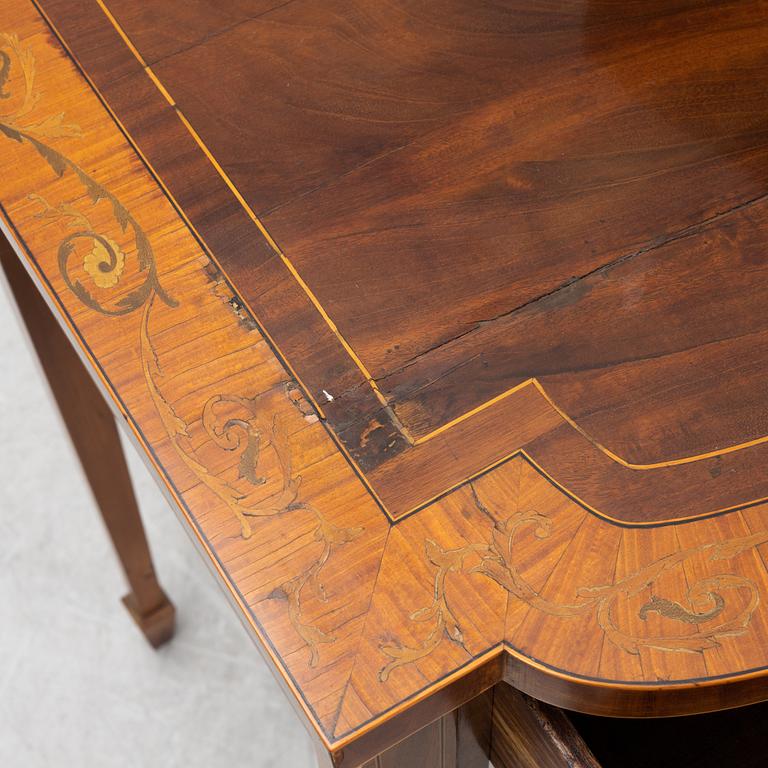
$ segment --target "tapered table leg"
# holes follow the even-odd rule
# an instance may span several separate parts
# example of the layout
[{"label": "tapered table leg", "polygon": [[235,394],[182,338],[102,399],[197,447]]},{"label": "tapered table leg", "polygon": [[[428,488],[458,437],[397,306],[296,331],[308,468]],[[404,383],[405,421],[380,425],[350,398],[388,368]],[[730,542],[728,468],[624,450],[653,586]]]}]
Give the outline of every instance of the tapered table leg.
[{"label": "tapered table leg", "polygon": [[174,608],[158,583],[113,415],[71,344],[9,244],[0,232],[0,262],[49,383],[125,573],[130,589],[123,602],[151,645],[157,648],[172,637],[174,626]]}]

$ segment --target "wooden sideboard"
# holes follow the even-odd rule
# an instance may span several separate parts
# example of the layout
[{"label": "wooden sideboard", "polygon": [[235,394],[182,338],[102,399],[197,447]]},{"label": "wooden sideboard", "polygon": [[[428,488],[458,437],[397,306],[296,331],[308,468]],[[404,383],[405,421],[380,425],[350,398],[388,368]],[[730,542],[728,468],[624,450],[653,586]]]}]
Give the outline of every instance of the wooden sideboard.
[{"label": "wooden sideboard", "polygon": [[[702,714],[768,700],[768,313],[768,6],[762,1],[649,0],[645,2],[378,0],[5,0],[0,7],[0,220],[4,268],[123,563],[131,590],[125,604],[155,646],[172,636],[174,611],[155,576],[111,416],[125,427],[314,738],[321,763],[342,766],[438,766],[629,765],[618,746],[672,738],[663,721],[634,724],[616,719],[688,715],[679,733],[734,733],[731,716]],[[738,713],[754,732],[764,710],[758,705]]]}]

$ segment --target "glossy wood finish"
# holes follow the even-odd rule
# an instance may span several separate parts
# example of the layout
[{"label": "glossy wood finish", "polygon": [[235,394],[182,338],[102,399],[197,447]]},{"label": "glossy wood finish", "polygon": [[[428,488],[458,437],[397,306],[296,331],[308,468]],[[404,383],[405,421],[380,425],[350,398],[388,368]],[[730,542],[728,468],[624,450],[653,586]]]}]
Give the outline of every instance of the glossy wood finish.
[{"label": "glossy wood finish", "polygon": [[158,583],[113,415],[69,341],[51,314],[45,302],[4,237],[0,236],[0,263],[14,297],[82,466],[123,569],[130,591],[122,600],[150,644],[156,648],[172,638],[174,627],[174,608]]},{"label": "glossy wood finish", "polygon": [[[262,322],[393,520],[400,518],[521,449],[578,498],[607,516],[628,521],[655,521],[703,515],[768,498],[768,483],[758,470],[766,461],[763,358],[754,356],[762,329],[759,310],[741,307],[744,294],[763,304],[764,110],[765,13],[762,4],[690,2],[624,5],[576,2],[542,6],[451,3],[440,10],[408,0],[382,6],[361,1],[343,8],[298,0],[229,26],[208,13],[209,39],[177,54],[154,52],[157,24],[134,0],[74,8],[65,0],[44,2],[87,70],[237,285],[241,298]],[[200,17],[174,4],[162,5],[166,30]],[[715,287],[735,271],[726,294]],[[231,188],[245,207],[233,211]],[[267,228],[274,247],[255,233]]]},{"label": "glossy wood finish", "polygon": [[287,0],[227,0],[226,4],[212,0],[164,0],[164,3],[128,3],[120,8],[120,16],[124,24],[142,39],[142,52],[149,64],[174,55],[217,37],[227,31],[285,4]]},{"label": "glossy wood finish", "polygon": [[[611,6],[479,6],[470,20],[465,4],[443,4],[439,25],[416,4],[354,5],[347,16],[326,16],[318,5],[296,0],[231,28],[209,29],[200,48],[199,102],[219,71],[216,41],[258,39],[264,61],[254,98],[275,101],[250,124],[230,115],[233,131],[214,153],[199,140],[208,113],[189,116],[161,66],[178,57],[160,55],[149,68],[119,20],[149,34],[140,5],[14,0],[0,8],[0,196],[2,220],[23,263],[33,274],[133,432],[173,503],[316,738],[320,752],[335,765],[360,766],[504,681],[544,701],[584,712],[638,717],[708,711],[765,699],[768,662],[768,481],[761,428],[761,339],[762,202],[745,199],[759,182],[761,101],[745,83],[761,84],[763,7],[755,3],[686,3]],[[476,349],[489,371],[481,376],[463,340],[420,353],[406,369],[421,388],[427,359],[459,362],[467,392],[489,397],[522,359],[536,378],[425,439],[412,436],[389,389],[376,393],[346,340],[301,282],[301,265],[313,259],[307,224],[317,227],[316,251],[342,284],[347,236],[329,245],[358,212],[373,241],[391,245],[411,216],[430,210],[440,224],[450,207],[466,229],[436,226],[429,236],[466,251],[438,295],[458,298],[444,315],[451,334],[465,282],[490,279],[480,251],[477,276],[464,280],[475,243],[471,227],[505,238],[515,219],[502,211],[549,189],[558,218],[549,229],[565,248],[532,261],[528,282],[548,290],[569,271],[566,259],[596,273],[482,328],[516,330]],[[294,173],[273,188],[274,200],[266,225],[296,226],[292,249],[275,250],[248,200],[228,176],[239,129],[246,148],[263,129],[304,145],[319,188],[304,191]],[[313,69],[314,56],[339,51],[334,77],[317,86],[326,111],[364,101],[377,86],[411,104],[398,128],[369,113],[320,116],[314,144],[310,77],[303,77],[293,123],[282,112],[289,86],[260,79],[283,66]],[[580,249],[555,223],[579,231],[602,200],[611,226],[594,226],[601,247]],[[523,288],[507,272],[522,265],[512,247],[498,251],[493,302]],[[549,159],[540,170],[550,186],[538,188],[515,152],[542,156],[546,129],[566,160]],[[528,133],[516,144],[498,118],[517,97]],[[618,389],[635,365],[654,367],[646,390]],[[661,130],[663,118],[709,131],[700,141]],[[391,271],[392,291],[416,291],[416,272]],[[641,95],[635,110],[660,117],[632,130],[626,100]],[[444,99],[449,79],[477,97],[458,106]],[[476,186],[508,166],[517,184]],[[375,291],[376,266],[360,251],[371,279],[350,302]],[[251,156],[278,162],[285,150],[277,141]],[[402,56],[396,29],[424,42]],[[678,196],[654,207],[653,180]],[[578,421],[551,397],[560,382]],[[652,445],[671,448],[663,462],[646,464]],[[500,70],[538,61],[516,81]],[[600,167],[618,175],[593,186],[587,182]],[[382,71],[352,65],[370,54]],[[422,127],[408,110],[434,111]],[[336,155],[322,143],[335,135],[343,145]],[[340,74],[363,82],[357,97]],[[317,214],[320,199],[330,201],[326,223]],[[428,77],[436,77],[433,100],[424,99]],[[721,405],[728,381],[737,405]],[[257,163],[241,173],[258,184]],[[582,109],[563,109],[584,91]],[[465,166],[445,160],[450,145]],[[393,208],[389,230],[377,217]],[[672,420],[661,430],[657,406]],[[312,45],[286,44],[303,33]],[[659,70],[659,91],[646,73]],[[727,138],[733,151],[716,154]]]},{"label": "glossy wood finish", "polygon": [[[154,71],[251,206],[338,326],[416,439],[533,375],[556,386],[552,396],[592,434],[632,462],[646,463],[698,453],[766,434],[716,401],[708,429],[692,438],[685,401],[673,400],[697,385],[684,351],[722,341],[723,318],[702,315],[708,297],[688,302],[671,338],[667,323],[648,322],[637,339],[637,320],[655,310],[659,294],[670,301],[686,275],[662,274],[658,286],[642,282],[653,266],[638,264],[615,303],[598,303],[612,318],[611,326],[580,302],[613,262],[648,251],[765,194],[765,15],[762,3],[664,3],[639,5],[629,13],[610,4],[564,3],[559,7],[453,3],[439,7],[404,1],[385,8],[365,2],[334,8],[325,3],[295,2],[236,27],[185,53],[155,62]],[[110,7],[142,52],[146,33],[136,25],[134,0],[119,0]],[[658,394],[658,378],[671,372],[630,364],[646,358],[664,353],[682,381]],[[582,318],[583,337],[568,338],[554,368],[552,346],[573,323],[563,309]],[[598,423],[589,417],[608,395],[619,400]],[[656,414],[642,388],[668,409]],[[392,282],[392,274],[409,274],[408,283]],[[317,69],[326,73],[321,86],[311,76]],[[250,280],[237,280],[249,299]],[[272,115],[269,121],[249,119],[259,113]],[[602,379],[585,375],[608,368]],[[754,389],[743,375],[738,386]]]}]

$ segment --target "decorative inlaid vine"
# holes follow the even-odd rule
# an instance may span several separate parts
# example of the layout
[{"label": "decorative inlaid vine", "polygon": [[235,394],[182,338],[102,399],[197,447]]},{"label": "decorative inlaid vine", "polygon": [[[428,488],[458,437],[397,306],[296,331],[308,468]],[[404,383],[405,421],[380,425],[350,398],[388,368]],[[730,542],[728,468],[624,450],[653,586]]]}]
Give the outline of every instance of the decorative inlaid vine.
[{"label": "decorative inlaid vine", "polygon": [[[628,600],[654,584],[664,572],[693,558],[703,556],[711,562],[725,561],[768,541],[768,531],[680,550],[661,558],[612,584],[583,587],[577,590],[576,599],[568,604],[552,601],[539,594],[525,579],[516,564],[516,538],[527,527],[539,541],[548,538],[552,529],[552,519],[531,509],[513,514],[504,521],[493,525],[489,541],[446,551],[430,539],[425,542],[425,557],[435,569],[433,599],[430,605],[411,613],[409,618],[415,622],[430,622],[430,631],[423,641],[415,645],[381,644],[379,649],[391,659],[380,671],[379,678],[384,683],[394,669],[428,656],[446,639],[467,649],[460,623],[450,607],[445,580],[451,572],[478,573],[490,578],[512,595],[543,614],[563,618],[572,618],[592,613],[597,624],[610,642],[627,653],[638,654],[643,647],[672,652],[697,652],[717,646],[722,638],[744,634],[761,599],[755,582],[743,576],[725,573],[699,579],[688,590],[686,598],[691,610],[675,600],[654,596],[639,609],[638,616],[644,622],[653,611],[672,620],[697,628],[693,631],[646,637],[620,628],[617,622],[615,607],[620,600]],[[723,618],[728,603],[727,595],[736,591],[747,594],[740,609],[728,618]],[[474,503],[478,510],[490,516],[490,512],[479,496],[476,485],[471,484]]]},{"label": "decorative inlaid vine", "polygon": [[[14,35],[0,33],[0,133],[11,141],[32,147],[59,179],[70,173],[80,182],[92,207],[103,201],[109,206],[120,234],[97,231],[83,208],[66,202],[55,205],[39,194],[28,194],[28,201],[36,207],[35,219],[56,221],[71,230],[58,244],[58,267],[66,285],[84,305],[106,316],[123,316],[143,307],[140,331],[140,353],[145,381],[152,401],[175,452],[195,477],[228,507],[239,523],[241,535],[246,539],[252,537],[254,520],[302,512],[315,522],[311,533],[319,551],[311,564],[273,590],[267,598],[286,601],[289,620],[310,651],[310,667],[319,663],[318,645],[334,642],[336,638],[305,621],[302,601],[310,592],[323,601],[328,599],[321,575],[334,549],[361,536],[363,528],[337,528],[313,505],[300,499],[301,476],[293,473],[291,447],[280,415],[267,416],[258,401],[269,392],[252,398],[220,393],[205,400],[198,419],[209,445],[237,454],[237,483],[230,482],[208,467],[191,440],[191,425],[183,420],[159,388],[164,374],[149,332],[150,315],[156,297],[170,307],[179,306],[160,285],[152,246],[145,232],[120,200],[66,155],[49,143],[51,139],[79,138],[83,135],[78,125],[65,123],[63,113],[34,118],[41,94],[36,90],[37,65],[34,52]],[[132,240],[140,283],[134,277],[131,288],[111,298],[126,274],[128,255],[116,240],[128,232]],[[75,256],[82,257],[78,267],[94,286],[90,289],[72,272]],[[247,500],[261,487],[271,490],[254,502]],[[263,468],[265,455],[270,453],[269,478]],[[243,482],[251,491],[239,490]],[[19,88],[16,94],[11,86],[14,82]]]},{"label": "decorative inlaid vine", "polygon": [[[291,449],[279,413],[267,417],[259,406],[259,401],[266,393],[255,398],[216,394],[205,402],[201,415],[201,423],[209,438],[224,451],[239,452],[238,477],[252,487],[266,486],[268,480],[258,472],[265,452],[271,451],[281,479],[280,487],[257,501],[247,501],[244,493],[219,475],[212,473],[199,457],[192,444],[189,425],[177,413],[161,392],[158,382],[162,377],[161,366],[148,331],[152,298],[144,310],[141,329],[141,357],[147,387],[176,453],[197,478],[226,504],[240,523],[242,538],[250,538],[253,533],[251,520],[259,518],[282,516],[302,510],[311,514],[316,522],[312,534],[321,551],[316,559],[299,574],[285,581],[270,594],[269,598],[287,600],[289,617],[294,628],[310,649],[310,667],[319,663],[318,644],[333,643],[336,638],[305,622],[302,612],[302,598],[308,588],[320,599],[325,602],[328,596],[320,576],[334,549],[359,537],[364,531],[358,527],[341,528],[334,525],[314,506],[299,499],[301,476],[294,476],[291,464]],[[222,405],[240,411],[240,416],[231,415],[221,418]]]},{"label": "decorative inlaid vine", "polygon": [[[146,234],[125,206],[106,188],[68,157],[45,140],[80,137],[83,133],[78,125],[65,123],[63,114],[49,114],[39,119],[35,118],[35,108],[40,100],[40,94],[36,89],[37,65],[32,47],[22,45],[16,35],[0,33],[0,134],[13,141],[31,146],[60,179],[68,172],[76,176],[93,206],[102,201],[109,203],[116,223],[122,233],[130,232],[134,243],[138,270],[143,276],[141,283],[108,305],[71,272],[71,260],[76,253],[81,253],[80,244],[86,252],[82,260],[82,268],[98,290],[115,288],[124,274],[127,257],[113,237],[93,229],[88,218],[71,205],[52,206],[40,196],[30,196],[44,208],[39,215],[51,218],[60,217],[74,229],[58,245],[58,262],[60,271],[67,286],[85,305],[103,314],[116,316],[130,313],[142,306],[155,293],[170,307],[177,303],[165,292],[159,282],[154,254]],[[15,98],[10,86],[16,67],[20,72],[22,92]],[[10,109],[2,110],[3,102],[9,103]]]}]

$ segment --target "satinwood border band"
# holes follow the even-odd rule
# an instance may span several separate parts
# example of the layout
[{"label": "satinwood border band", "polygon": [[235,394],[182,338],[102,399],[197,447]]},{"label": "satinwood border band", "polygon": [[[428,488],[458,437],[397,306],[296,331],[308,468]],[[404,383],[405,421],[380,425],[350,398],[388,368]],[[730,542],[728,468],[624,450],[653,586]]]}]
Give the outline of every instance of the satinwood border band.
[{"label": "satinwood border band", "polygon": [[[573,700],[567,697],[565,703],[551,692],[551,680],[555,678],[584,691],[603,689],[618,691],[626,689],[645,699],[652,690],[679,689],[682,696],[697,697],[703,687],[727,682],[732,688],[744,689],[746,693],[738,702],[742,704],[758,698],[750,687],[751,683],[763,677],[768,665],[753,668],[733,674],[727,673],[712,677],[648,682],[638,681],[609,681],[601,678],[578,675],[542,662],[505,641],[498,643],[476,654],[464,664],[435,680],[396,704],[334,739],[328,734],[266,633],[235,584],[230,579],[224,565],[198,525],[192,512],[146,438],[55,292],[20,232],[1,204],[0,217],[4,223],[2,229],[23,261],[70,337],[74,339],[89,367],[98,378],[128,425],[203,550],[234,601],[263,645],[266,653],[272,659],[328,748],[335,751],[343,748],[374,728],[395,710],[416,704],[491,661],[504,651],[527,667],[529,677],[518,681],[518,687],[553,703],[567,704]],[[623,527],[653,527],[671,523],[628,523],[612,520],[590,508],[571,496],[589,512]],[[89,81],[76,61],[71,57],[74,65],[85,81]],[[30,0],[43,18],[47,21],[35,0]],[[532,464],[550,482],[555,482],[537,466]],[[756,501],[733,509],[742,509],[760,502]],[[726,510],[698,517],[725,514]],[[54,35],[66,51],[55,30],[51,28]],[[587,712],[590,708],[585,702],[581,707]],[[152,178],[157,181],[151,169],[147,168]],[[95,88],[96,97],[104,104]],[[205,245],[199,241],[204,253]]]}]

